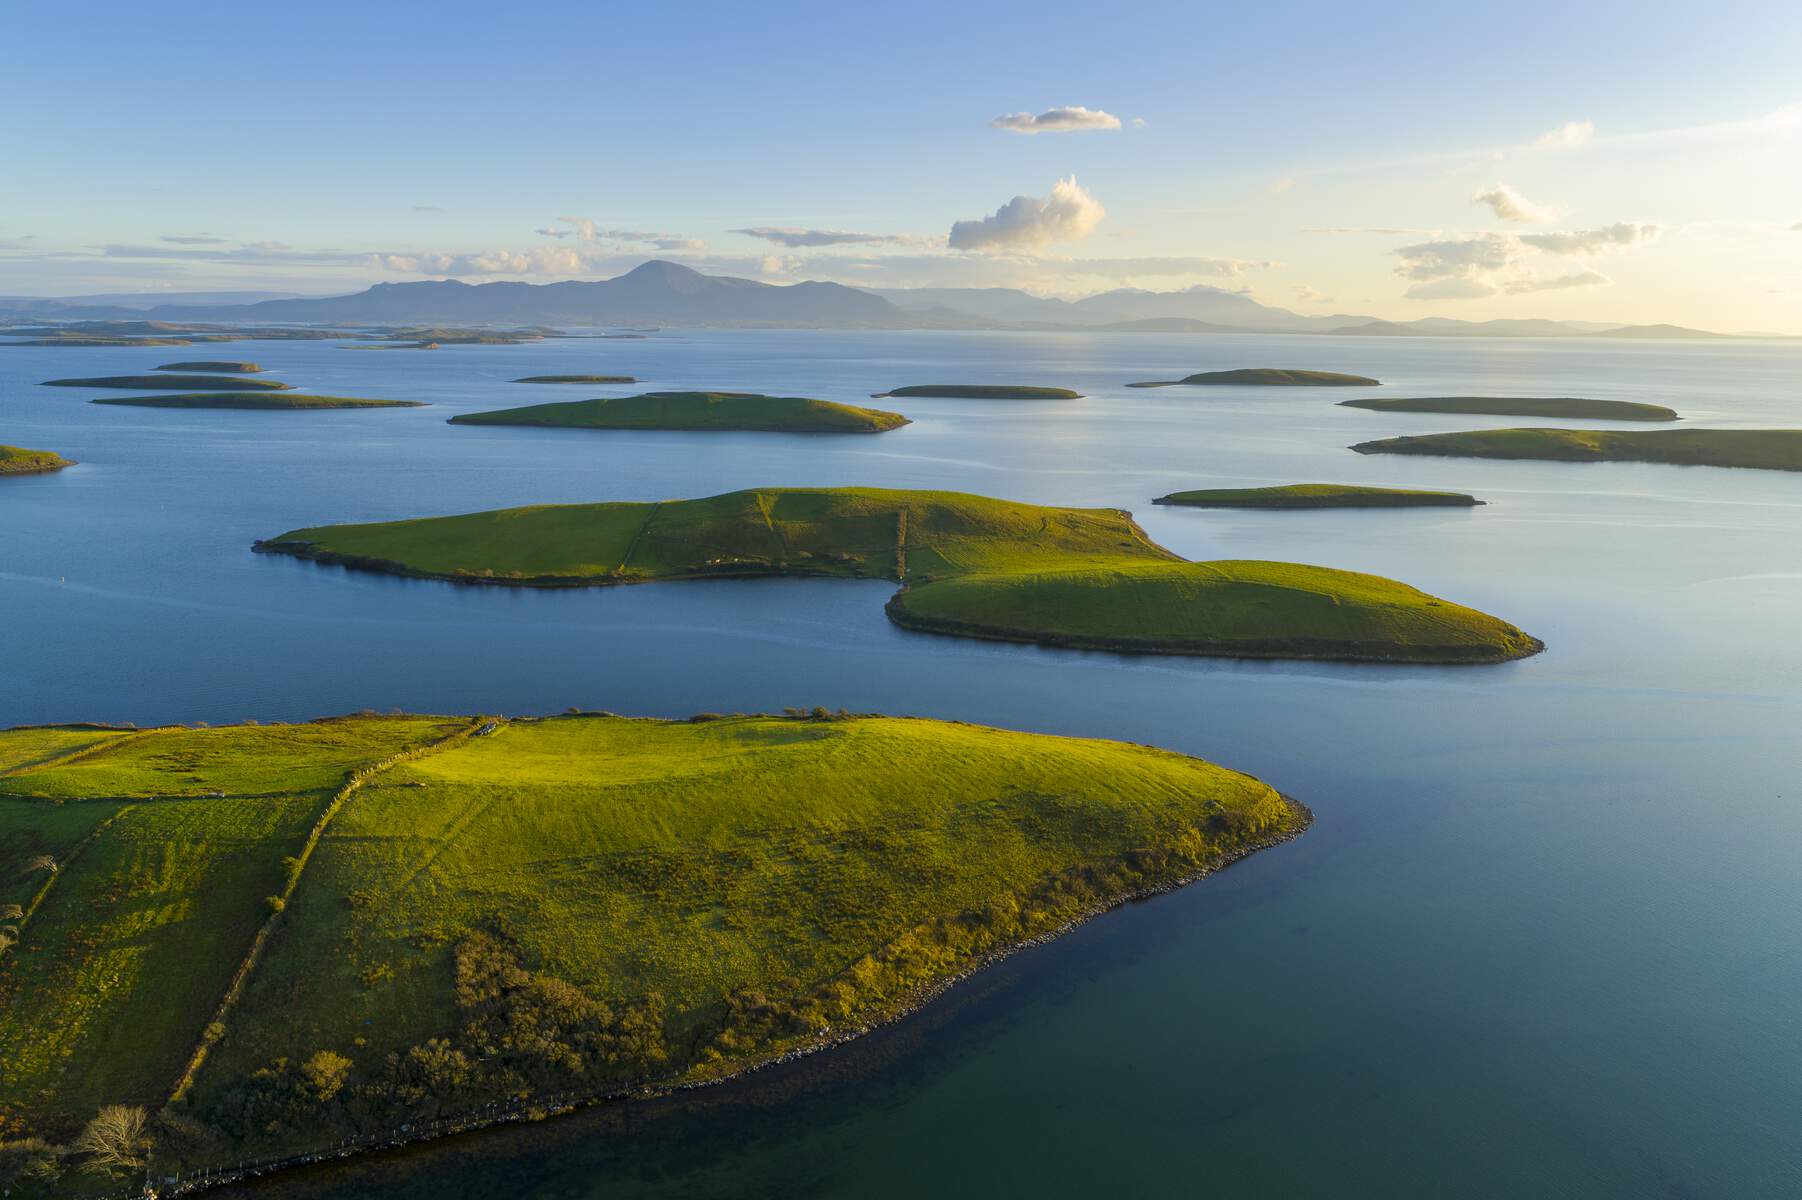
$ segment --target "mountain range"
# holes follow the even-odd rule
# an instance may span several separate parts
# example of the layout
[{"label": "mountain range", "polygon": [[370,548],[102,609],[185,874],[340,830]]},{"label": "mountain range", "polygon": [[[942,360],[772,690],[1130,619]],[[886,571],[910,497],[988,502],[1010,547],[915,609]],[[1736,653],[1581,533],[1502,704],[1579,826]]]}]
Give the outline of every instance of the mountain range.
[{"label": "mountain range", "polygon": [[0,297],[0,321],[153,320],[298,325],[618,326],[623,325],[900,329],[986,329],[1220,333],[1311,333],[1356,336],[1411,336],[1688,338],[1727,336],[1668,325],[1622,326],[1595,323],[1513,319],[1472,322],[1436,317],[1401,323],[1348,314],[1313,316],[1263,304],[1241,293],[1203,285],[1165,293],[1124,287],[1073,301],[1042,297],[1011,288],[859,288],[817,280],[787,285],[705,274],[672,262],[653,259],[614,279],[533,284],[510,282],[470,284],[454,280],[378,284],[355,294],[312,298],[249,293],[136,294],[65,298]]}]

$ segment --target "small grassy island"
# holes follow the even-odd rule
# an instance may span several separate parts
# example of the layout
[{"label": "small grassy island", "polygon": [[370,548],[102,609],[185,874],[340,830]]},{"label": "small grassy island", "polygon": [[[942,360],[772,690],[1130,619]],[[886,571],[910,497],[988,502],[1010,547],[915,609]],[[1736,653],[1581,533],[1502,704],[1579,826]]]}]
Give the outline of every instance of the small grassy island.
[{"label": "small grassy island", "polygon": [[1268,563],[1190,563],[1155,543],[1121,510],[1040,507],[959,493],[858,488],[749,490],[689,501],[538,506],[439,518],[299,529],[259,543],[254,548],[367,570],[475,584],[556,587],[775,575],[891,579],[904,585],[886,607],[891,620],[904,627],[939,633],[1078,648],[1173,654],[1439,663],[1497,662],[1537,653],[1542,644],[1508,623],[1389,580],[1319,567]]},{"label": "small grassy island", "polygon": [[769,396],[747,393],[688,392],[655,392],[637,396],[552,403],[455,416],[448,423],[467,425],[496,425],[625,430],[751,431],[805,433],[880,433],[909,423],[901,414],[806,398]]},{"label": "small grassy island", "polygon": [[571,375],[544,375],[523,377],[511,381],[518,384],[631,384],[638,381],[633,376],[612,375],[573,374]]},{"label": "small grassy island", "polygon": [[0,475],[16,475],[45,473],[59,470],[75,464],[71,461],[53,452],[28,449],[14,446],[0,445]]},{"label": "small grassy island", "polygon": [[252,362],[203,360],[178,362],[166,364],[156,367],[156,371],[177,372],[196,372],[212,374],[254,374],[264,371],[260,365]]},{"label": "small grassy island", "polygon": [[1513,428],[1401,437],[1359,443],[1350,448],[1362,454],[1404,454],[1501,459],[1577,462],[1629,462],[1802,471],[1802,429],[1685,429],[1650,431],[1575,430],[1548,428]]},{"label": "small grassy island", "polygon": [[1663,422],[1680,420],[1679,415],[1669,407],[1644,403],[1567,397],[1522,398],[1518,397],[1477,397],[1460,396],[1417,398],[1364,398],[1339,402],[1341,406],[1384,412],[1522,416],[1533,417]]},{"label": "small grassy island", "polygon": [[[0,959],[0,1134],[13,1195],[118,1193],[119,1181],[238,1170],[296,1154],[337,1154],[555,1111],[573,1102],[718,1081],[788,1054],[823,1048],[912,1011],[976,968],[1129,900],[1182,885],[1305,830],[1309,812],[1259,780],[1191,757],[1143,746],[818,710],[663,721],[588,714],[516,720],[401,715],[213,728],[34,727],[0,731],[0,899],[9,914]],[[131,1132],[111,1183],[102,1172],[107,1129],[122,1118]]]},{"label": "small grassy island", "polygon": [[907,386],[880,393],[872,394],[872,398],[906,398],[910,397],[931,398],[1040,400],[1082,398],[1080,393],[1064,388],[1016,385],[972,385],[932,384]]},{"label": "small grassy island", "polygon": [[1275,386],[1298,387],[1380,386],[1380,380],[1356,375],[1301,369],[1256,368],[1197,373],[1177,380],[1131,383],[1125,386],[1136,388],[1149,388],[1175,386]]},{"label": "small grassy island", "polygon": [[61,379],[45,381],[44,386],[98,389],[159,390],[174,388],[189,391],[275,391],[288,389],[291,385],[277,380],[257,379],[221,374],[164,374]]},{"label": "small grassy island", "polygon": [[306,410],[417,407],[425,406],[423,402],[352,398],[293,392],[266,393],[222,392],[193,393],[99,398],[89,403],[104,405],[186,409],[275,410]]},{"label": "small grassy island", "polygon": [[1333,484],[1293,484],[1269,487],[1195,490],[1172,493],[1154,500],[1156,504],[1194,507],[1288,509],[1422,507],[1446,506],[1457,507],[1479,506],[1485,503],[1467,494],[1451,492]]}]

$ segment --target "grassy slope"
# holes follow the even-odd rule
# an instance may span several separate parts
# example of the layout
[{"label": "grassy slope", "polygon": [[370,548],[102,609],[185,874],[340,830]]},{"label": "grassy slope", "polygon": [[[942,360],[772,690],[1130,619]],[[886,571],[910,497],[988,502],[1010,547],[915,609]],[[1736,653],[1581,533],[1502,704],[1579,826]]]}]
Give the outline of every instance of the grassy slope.
[{"label": "grassy slope", "polygon": [[1613,431],[1521,428],[1486,430],[1384,439],[1356,444],[1351,448],[1361,453],[1383,453],[1582,462],[1621,461],[1802,471],[1802,429],[1750,430],[1685,429],[1652,431]]},{"label": "grassy slope", "polygon": [[181,372],[225,373],[253,374],[262,372],[263,368],[255,363],[239,361],[207,360],[203,361],[187,361],[164,364],[154,369],[158,371]]},{"label": "grassy slope", "polygon": [[1495,662],[1538,652],[1541,644],[1508,623],[1378,576],[1293,564],[1252,561],[1220,561],[1204,563],[1132,564],[1112,570],[966,576],[900,592],[889,603],[890,616],[900,624],[925,631],[1123,651],[1399,662]]},{"label": "grassy slope", "polygon": [[1298,509],[1303,508],[1456,506],[1474,506],[1484,503],[1466,494],[1452,492],[1331,484],[1294,484],[1257,488],[1205,489],[1176,492],[1153,500],[1156,504],[1202,507]]},{"label": "grassy slope", "polygon": [[[389,572],[476,582],[549,585],[600,584],[739,575],[800,574],[898,579],[910,586],[888,606],[891,618],[912,628],[1046,643],[1190,653],[1430,661],[1429,648],[1445,646],[1445,661],[1494,661],[1536,651],[1539,644],[1505,623],[1392,583],[1396,601],[1438,609],[1437,617],[1467,624],[1465,638],[1396,643],[1387,653],[1372,652],[1372,638],[1390,625],[1345,626],[1332,607],[1312,603],[1375,578],[1293,564],[1258,589],[1209,593],[1221,602],[1202,608],[1189,608],[1192,588],[1164,586],[1168,581],[1206,578],[1206,570],[1150,542],[1124,511],[1046,508],[956,493],[849,489],[760,489],[689,501],[528,507],[443,518],[293,530],[257,547]],[[1055,603],[1021,605],[1027,590],[1080,596],[1095,610],[1112,606],[1112,614],[1079,627],[1059,619]],[[1284,587],[1296,590],[1300,604],[1271,605],[1269,597]],[[1133,572],[1149,564],[1182,568],[1154,579]],[[1213,637],[1197,624],[1203,613],[1222,622]],[[943,581],[976,575],[985,580],[951,589]],[[987,603],[996,609],[985,619],[976,610]],[[1244,609],[1227,619],[1232,602]]]},{"label": "grassy slope", "polygon": [[148,375],[73,378],[45,381],[45,386],[140,390],[185,389],[189,391],[274,391],[287,389],[290,385],[280,381],[208,374],[152,374]]},{"label": "grassy slope", "polygon": [[907,419],[899,414],[812,399],[740,393],[682,392],[655,392],[638,396],[553,403],[455,416],[448,423],[479,425],[513,425],[598,429],[694,430],[832,433],[876,433],[906,425]]},{"label": "grassy slope", "polygon": [[614,375],[592,375],[577,374],[573,375],[549,375],[522,377],[511,381],[522,384],[629,384],[637,382],[635,377]]},{"label": "grassy slope", "polygon": [[1475,414],[1584,419],[1606,419],[1636,421],[1674,421],[1680,419],[1676,411],[1664,406],[1634,402],[1565,397],[1487,397],[1454,396],[1448,397],[1366,398],[1340,402],[1342,406],[1385,412]]},{"label": "grassy slope", "polygon": [[[687,1045],[721,1019],[725,994],[746,985],[789,1000],[809,993],[924,923],[1001,902],[1072,866],[1105,864],[1136,848],[1173,845],[1223,808],[1246,814],[1261,831],[1296,820],[1272,789],[1250,778],[1165,751],[919,720],[864,718],[827,722],[738,717],[700,724],[571,717],[518,725],[384,774],[347,806],[324,840],[286,926],[246,994],[238,1022],[203,1079],[199,1100],[267,1060],[331,1047],[365,1064],[453,1028],[456,1017],[447,985],[452,943],[471,930],[502,927],[537,968],[616,1004],[658,990],[671,1001],[671,1043]],[[968,963],[955,955],[925,977],[887,978],[870,969],[837,1021],[871,1017],[910,988]]]},{"label": "grassy slope", "polygon": [[14,446],[0,445],[0,475],[11,474],[29,474],[57,470],[73,464],[54,452],[28,449]]},{"label": "grassy slope", "polygon": [[329,396],[297,392],[264,394],[224,392],[203,392],[188,394],[96,398],[91,403],[105,405],[191,409],[294,410],[414,407],[425,406],[423,402],[382,400]]},{"label": "grassy slope", "polygon": [[1126,386],[1142,388],[1150,387],[1224,385],[1249,386],[1379,386],[1381,381],[1357,375],[1299,369],[1256,368],[1197,373],[1178,380],[1135,383]]},{"label": "grassy slope", "polygon": [[[21,940],[0,963],[0,1116],[0,1129],[63,1134],[105,1102],[157,1102],[186,1060],[266,912],[263,897],[282,890],[284,856],[294,854],[331,793],[351,769],[440,735],[447,727],[442,718],[357,718],[305,725],[157,731],[68,760],[0,777],[0,886],[17,889],[23,866],[35,854],[51,852],[62,865],[41,905],[21,928]],[[43,757],[45,730],[0,731],[0,761]]]},{"label": "grassy slope", "polygon": [[972,385],[934,384],[901,387],[882,393],[873,394],[872,398],[899,397],[922,397],[980,399],[1067,399],[1082,398],[1080,393],[1064,388],[1017,385]]}]

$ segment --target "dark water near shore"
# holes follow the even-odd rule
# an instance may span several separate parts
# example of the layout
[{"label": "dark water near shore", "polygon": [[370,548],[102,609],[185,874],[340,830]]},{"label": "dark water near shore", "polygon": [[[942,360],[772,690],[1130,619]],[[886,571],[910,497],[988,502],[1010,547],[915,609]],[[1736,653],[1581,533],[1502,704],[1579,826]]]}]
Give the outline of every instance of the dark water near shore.
[{"label": "dark water near shore", "polygon": [[[1744,1196],[1802,1192],[1802,784],[1802,475],[1631,465],[1584,466],[1355,456],[1343,447],[1372,437],[1527,422],[1362,412],[1333,405],[1361,391],[1126,391],[1126,381],[1246,364],[1315,367],[1376,375],[1390,394],[1580,395],[1670,403],[1700,425],[1802,426],[1802,345],[1121,336],[707,333],[412,352],[253,342],[224,348],[323,393],[429,400],[431,409],[310,413],[179,412],[86,405],[87,392],[32,386],[54,376],[134,373],[199,349],[0,349],[0,442],[56,450],[83,463],[57,475],[0,480],[0,722],[283,719],[368,708],[540,713],[572,705],[654,715],[821,704],[1159,743],[1258,774],[1315,808],[1313,831],[1179,894],[1122,911],[1013,963],[919,1020],[861,1046],[695,1105],[590,1114],[290,1179],[270,1189],[308,1196],[778,1196],[1195,1194],[1223,1195]],[[529,502],[684,497],[758,484],[937,486],[1042,502],[1130,507],[1155,539],[1191,557],[1266,557],[1377,571],[1506,617],[1548,642],[1547,654],[1496,668],[1392,668],[1140,658],[973,643],[900,632],[882,618],[889,584],[787,580],[521,593],[364,576],[249,552],[249,542],[299,525],[456,512]],[[1069,403],[885,400],[916,423],[881,437],[619,434],[447,427],[449,414],[592,393],[507,384],[516,375],[584,371],[633,373],[655,388],[735,388],[854,401],[896,385],[935,381],[1067,384],[1090,395]],[[1149,498],[1181,487],[1357,481],[1469,491],[1492,503],[1471,511],[1240,513],[1154,509]]]}]

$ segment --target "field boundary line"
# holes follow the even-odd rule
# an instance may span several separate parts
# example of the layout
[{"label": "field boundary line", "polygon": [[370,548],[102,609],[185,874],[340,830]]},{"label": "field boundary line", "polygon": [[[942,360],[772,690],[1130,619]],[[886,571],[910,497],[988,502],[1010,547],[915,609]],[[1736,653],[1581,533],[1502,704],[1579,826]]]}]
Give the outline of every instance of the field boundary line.
[{"label": "field boundary line", "polygon": [[6,778],[55,766],[62,766],[177,727],[157,727],[150,729],[123,732],[121,736],[105,740],[70,751],[0,770],[0,778]]},{"label": "field boundary line", "polygon": [[652,503],[651,507],[639,529],[634,534],[624,553],[615,573],[620,575],[624,574],[644,535],[655,518],[662,504],[661,500]]},{"label": "field boundary line", "polygon": [[275,928],[279,925],[286,905],[297,889],[313,853],[332,819],[368,780],[404,762],[426,757],[463,743],[494,722],[478,716],[450,735],[397,753],[379,761],[352,770],[316,820],[295,859],[296,863],[279,897],[281,904],[273,908],[251,941],[208,1025],[203,1028],[201,1037],[187,1065],[172,1087],[167,1103],[175,1103],[184,1098],[193,1085],[215,1039],[209,1038],[206,1031],[227,1021]]}]

